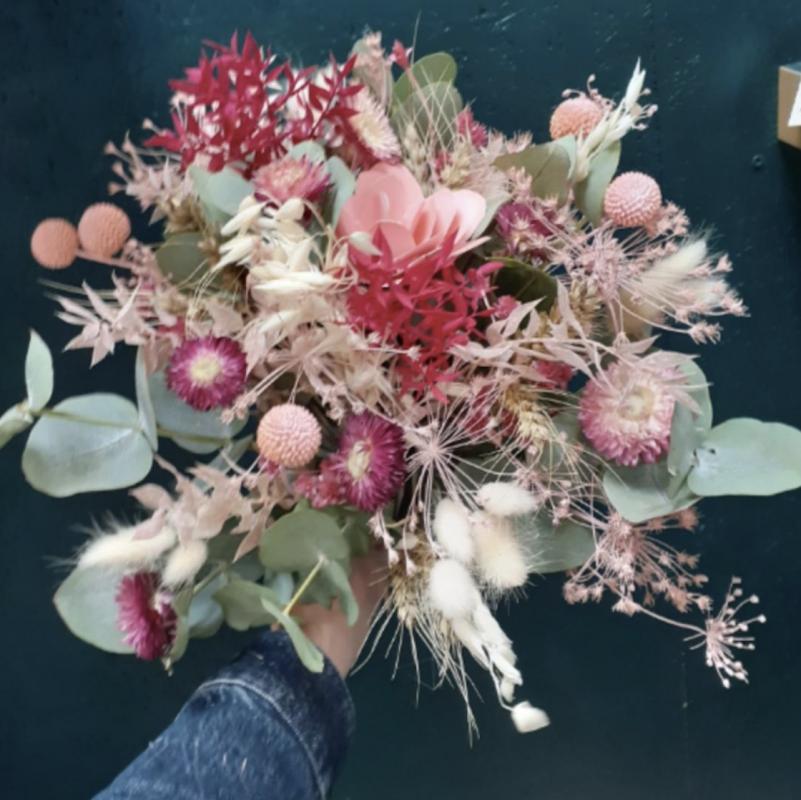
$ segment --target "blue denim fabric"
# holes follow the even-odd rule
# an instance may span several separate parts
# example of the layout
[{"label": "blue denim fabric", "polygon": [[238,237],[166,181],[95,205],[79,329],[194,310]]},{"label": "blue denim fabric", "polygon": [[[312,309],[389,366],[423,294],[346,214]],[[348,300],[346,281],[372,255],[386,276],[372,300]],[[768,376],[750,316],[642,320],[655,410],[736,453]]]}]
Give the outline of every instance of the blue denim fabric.
[{"label": "blue denim fabric", "polygon": [[170,726],[94,800],[128,800],[135,797],[150,800],[266,800],[324,800],[344,757],[354,725],[354,709],[346,684],[328,661],[322,674],[312,674],[302,666],[285,634],[268,632],[229,666],[198,688]]}]

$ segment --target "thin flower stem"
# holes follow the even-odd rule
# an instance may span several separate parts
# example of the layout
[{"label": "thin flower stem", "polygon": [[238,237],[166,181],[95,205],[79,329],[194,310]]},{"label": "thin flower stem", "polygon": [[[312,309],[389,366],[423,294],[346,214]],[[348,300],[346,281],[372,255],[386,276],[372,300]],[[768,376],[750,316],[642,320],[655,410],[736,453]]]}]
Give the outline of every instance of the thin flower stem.
[{"label": "thin flower stem", "polygon": [[293,596],[283,610],[284,615],[289,615],[294,607],[311,584],[316,577],[325,562],[325,557],[321,555],[313,569],[309,573],[296,591]]},{"label": "thin flower stem", "polygon": [[45,408],[33,413],[37,416],[49,417],[74,422],[102,427],[106,427],[134,431],[142,430],[138,427],[134,427],[130,425],[122,423],[117,423],[106,420],[100,420],[93,418],[52,409]]},{"label": "thin flower stem", "polygon": [[221,562],[213,569],[200,581],[193,587],[193,596],[197,595],[204,589],[214,580],[226,570],[228,566],[227,562]]}]

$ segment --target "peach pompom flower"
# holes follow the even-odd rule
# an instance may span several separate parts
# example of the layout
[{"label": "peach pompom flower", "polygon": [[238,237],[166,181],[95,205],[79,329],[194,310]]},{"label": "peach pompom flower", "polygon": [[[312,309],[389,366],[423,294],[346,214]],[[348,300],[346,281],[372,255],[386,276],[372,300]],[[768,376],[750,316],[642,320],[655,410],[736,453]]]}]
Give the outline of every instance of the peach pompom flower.
[{"label": "peach pompom flower", "polygon": [[275,464],[292,469],[303,467],[313,459],[321,446],[322,434],[320,426],[313,414],[303,407],[292,403],[285,403],[273,407],[263,417],[257,430],[257,440],[259,451],[263,458]]},{"label": "peach pompom flower", "polygon": [[622,466],[635,466],[641,463],[655,463],[669,448],[672,419],[677,398],[686,399],[682,374],[678,368],[678,358],[675,354],[658,352],[634,362],[618,361],[601,372],[588,382],[581,394],[579,420],[584,434],[598,452],[604,457]]},{"label": "peach pompom flower", "polygon": [[69,221],[59,218],[48,218],[38,224],[32,235],[30,245],[32,255],[38,264],[43,267],[52,270],[63,269],[71,266],[77,256],[79,248],[79,243],[77,230]]},{"label": "peach pompom flower", "polygon": [[470,190],[439,189],[427,198],[411,172],[402,165],[381,163],[359,174],[354,193],[343,206],[338,225],[338,235],[345,237],[358,232],[366,233],[375,241],[377,237],[385,239],[394,260],[422,257],[438,249],[448,238],[453,237],[453,256],[457,255],[481,243],[473,237],[485,214],[486,202],[482,196]]},{"label": "peach pompom flower", "polygon": [[618,227],[642,227],[654,222],[659,215],[662,208],[662,194],[659,185],[652,177],[640,172],[628,172],[620,175],[611,182],[604,197],[604,213]]}]

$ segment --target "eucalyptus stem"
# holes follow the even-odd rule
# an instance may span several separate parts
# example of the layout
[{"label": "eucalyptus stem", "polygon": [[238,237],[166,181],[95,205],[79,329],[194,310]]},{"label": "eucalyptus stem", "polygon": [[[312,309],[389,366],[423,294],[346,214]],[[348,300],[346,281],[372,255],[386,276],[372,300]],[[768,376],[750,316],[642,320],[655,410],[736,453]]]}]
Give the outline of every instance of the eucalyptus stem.
[{"label": "eucalyptus stem", "polygon": [[217,566],[210,571],[206,576],[193,587],[193,596],[196,596],[214,580],[225,571],[228,565],[227,562],[220,562]]},{"label": "eucalyptus stem", "polygon": [[298,588],[283,610],[284,615],[289,615],[302,596],[316,577],[325,562],[325,557],[321,555],[315,565]]}]

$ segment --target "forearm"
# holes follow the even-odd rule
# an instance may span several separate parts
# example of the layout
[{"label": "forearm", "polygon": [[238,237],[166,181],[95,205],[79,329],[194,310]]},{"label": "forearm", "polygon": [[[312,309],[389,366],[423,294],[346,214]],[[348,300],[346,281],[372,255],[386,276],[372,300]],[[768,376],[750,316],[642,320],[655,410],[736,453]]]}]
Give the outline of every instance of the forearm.
[{"label": "forearm", "polygon": [[352,703],[344,682],[329,661],[321,675],[308,672],[300,663],[284,633],[266,633],[236,661],[198,689],[174,721],[96,800],[129,800],[133,798],[185,800],[209,797],[248,800],[268,796],[291,800],[324,799],[345,754],[354,719]]}]

